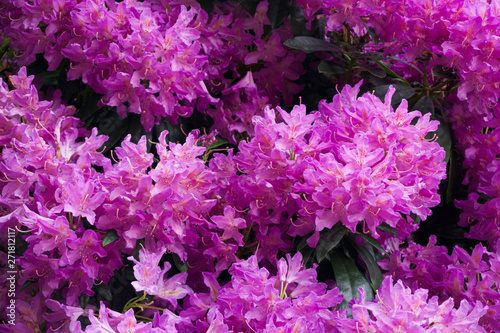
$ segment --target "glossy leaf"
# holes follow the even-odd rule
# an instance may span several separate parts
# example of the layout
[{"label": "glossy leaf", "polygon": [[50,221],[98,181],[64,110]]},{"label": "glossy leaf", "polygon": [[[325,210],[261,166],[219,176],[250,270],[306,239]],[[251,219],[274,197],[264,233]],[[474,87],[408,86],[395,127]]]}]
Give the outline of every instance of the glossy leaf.
[{"label": "glossy leaf", "polygon": [[105,246],[113,242],[119,238],[119,237],[116,231],[114,230],[108,230],[105,236],[102,241],[102,246]]},{"label": "glossy leaf", "polygon": [[356,232],[356,235],[358,235],[362,237],[365,241],[366,242],[374,247],[387,256],[388,259],[389,257],[389,255],[387,251],[382,247],[378,241],[368,234],[365,234],[360,232]]},{"label": "glossy leaf", "polygon": [[261,0],[244,0],[240,1],[235,1],[237,2],[253,17],[256,13],[256,9],[260,1]]},{"label": "glossy leaf", "polygon": [[339,65],[333,62],[327,61],[322,61],[318,66],[318,70],[320,73],[329,74],[341,74],[345,73],[345,69]]},{"label": "glossy leaf", "polygon": [[365,275],[362,274],[354,262],[343,254],[337,253],[329,257],[329,259],[333,268],[336,284],[344,298],[343,302],[340,304],[340,308],[347,309],[350,301],[354,298],[359,296],[359,288],[363,288],[366,294],[366,301],[372,300],[374,296],[372,288]]},{"label": "glossy leaf", "polygon": [[396,90],[392,98],[391,103],[393,107],[397,107],[403,99],[408,99],[412,97],[415,93],[414,89],[406,85],[400,84],[389,84],[385,85],[379,86],[374,89],[374,94],[378,97],[383,101],[388,91],[390,86],[393,86]]},{"label": "glossy leaf", "polygon": [[368,71],[368,72],[377,77],[381,78],[385,78],[387,75],[385,71],[382,68],[368,64],[360,64],[361,69]]},{"label": "glossy leaf", "polygon": [[423,97],[419,99],[415,105],[413,106],[412,110],[416,110],[421,112],[422,114],[431,113],[433,116],[435,113],[433,100],[428,96],[423,96]]},{"label": "glossy leaf", "polygon": [[436,138],[437,136],[436,142],[438,142],[441,147],[443,147],[446,153],[445,160],[444,160],[447,164],[449,160],[451,155],[452,144],[452,140],[451,135],[446,125],[441,121],[440,125],[439,125],[437,130],[435,132]]},{"label": "glossy leaf", "polygon": [[112,294],[109,286],[105,284],[101,284],[99,285],[95,285],[94,288],[97,289],[98,295],[102,297],[103,299],[107,301],[111,301],[112,299]]},{"label": "glossy leaf", "polygon": [[315,253],[318,263],[322,261],[328,254],[332,250],[338,245],[344,236],[347,230],[342,224],[338,223],[332,229],[328,230],[320,235],[320,238],[316,247]]},{"label": "glossy leaf", "polygon": [[284,19],[290,15],[291,9],[291,0],[277,0],[269,2],[267,15],[271,24],[272,29],[276,29],[282,24]]},{"label": "glossy leaf", "polygon": [[378,46],[379,42],[379,40],[378,36],[373,28],[368,26],[366,23],[367,22],[363,22],[367,30],[369,35],[375,46]]},{"label": "glossy leaf", "polygon": [[407,80],[403,78],[390,69],[387,64],[381,61],[374,61],[388,74],[386,75],[395,79],[395,80],[404,84],[404,85],[409,87],[410,85]]},{"label": "glossy leaf", "polygon": [[322,51],[335,52],[340,53],[341,51],[339,47],[328,42],[324,40],[312,37],[304,36],[299,36],[292,39],[286,40],[283,44],[291,48],[303,51],[307,53]]},{"label": "glossy leaf", "polygon": [[454,69],[450,68],[445,70],[441,65],[437,65],[433,67],[432,68],[432,73],[435,77],[436,76],[448,79],[456,79],[457,77],[456,72]]},{"label": "glossy leaf", "polygon": [[397,230],[393,227],[384,222],[377,226],[377,228],[389,234],[391,234],[397,236],[398,236]]},{"label": "glossy leaf", "polygon": [[359,246],[354,243],[352,245],[358,253],[364,262],[368,270],[371,281],[375,290],[379,287],[382,282],[383,278],[380,266],[378,264],[373,251],[373,246],[365,244],[364,246]]}]

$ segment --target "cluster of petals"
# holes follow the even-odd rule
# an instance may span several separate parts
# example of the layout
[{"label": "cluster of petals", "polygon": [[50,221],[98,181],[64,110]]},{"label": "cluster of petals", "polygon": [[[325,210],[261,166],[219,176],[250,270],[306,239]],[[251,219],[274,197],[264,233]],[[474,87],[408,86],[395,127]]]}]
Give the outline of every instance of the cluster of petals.
[{"label": "cluster of petals", "polygon": [[[304,269],[302,257],[299,253],[292,257],[288,255],[278,261],[278,274],[272,274],[265,267],[259,267],[256,256],[236,262],[229,270],[231,281],[221,287],[213,273],[203,273],[203,281],[208,292],[196,293],[188,289],[184,289],[185,293],[180,290],[183,286],[179,278],[182,273],[170,277],[165,283],[172,287],[167,294],[180,300],[188,295],[183,303],[185,310],[173,311],[166,309],[162,312],[155,311],[152,323],[137,323],[131,311],[121,314],[108,309],[102,303],[97,318],[93,316],[93,310],[88,312],[91,325],[87,326],[84,333],[101,332],[105,326],[111,332],[128,332],[126,328],[140,332],[146,332],[148,328],[152,332],[304,332],[337,332],[337,319],[346,317],[346,310],[338,310],[338,306],[343,298],[339,293],[338,287],[328,291],[326,284],[317,282],[315,269]],[[163,279],[158,264],[162,251],[151,251],[141,250],[140,261],[135,261],[134,272],[139,281],[134,286],[139,291]],[[146,267],[150,269],[151,276],[146,275]],[[157,308],[161,304],[155,299],[154,304]],[[171,303],[172,309],[177,309],[177,304]]]},{"label": "cluster of petals", "polygon": [[458,90],[459,100],[466,100],[477,92],[481,93],[481,104],[491,105],[499,101],[498,89],[500,82],[498,56],[500,35],[499,30],[500,18],[499,20],[500,3],[495,0],[491,1],[453,0],[443,1],[431,0],[425,1],[411,0],[399,1],[393,0],[380,2],[372,0],[352,1],[328,0],[319,0],[315,1],[298,1],[309,23],[316,17],[324,17],[326,21],[326,31],[341,31],[345,23],[358,35],[366,33],[368,27],[374,30],[382,42],[377,47],[387,55],[400,56],[412,63],[423,54],[431,54],[431,63],[455,69],[461,81]]},{"label": "cluster of petals", "polygon": [[329,103],[321,101],[318,112],[307,113],[304,105],[295,106],[290,114],[277,107],[277,112],[267,107],[264,117],[254,117],[255,135],[249,142],[240,142],[239,151],[234,160],[239,171],[243,173],[235,186],[246,186],[246,194],[233,204],[241,209],[250,208],[248,213],[258,226],[260,234],[273,233],[273,228],[280,228],[281,232],[294,236],[316,231],[309,244],[314,245],[321,229],[330,228],[339,221],[355,233],[358,224],[378,238],[376,227],[384,222],[398,229],[402,238],[407,237],[416,227],[410,218],[405,219],[403,215],[415,214],[424,220],[431,213],[430,208],[441,202],[437,191],[440,180],[446,177],[444,160],[445,152],[437,143],[427,137],[428,133],[437,130],[437,122],[431,121],[428,114],[422,116],[418,111],[408,112],[406,100],[395,111],[390,104],[395,90],[391,87],[383,102],[371,93],[358,97],[360,83],[354,87],[347,86]]},{"label": "cluster of petals", "polygon": [[[27,2],[7,1],[4,6],[6,19],[2,20],[3,36],[9,38],[11,47],[16,50],[16,64],[27,65],[35,61],[37,54],[43,54],[48,63],[48,71],[54,71],[64,61],[70,61],[70,68],[66,75],[68,80],[80,79],[103,97],[99,103],[116,107],[119,115],[124,116],[129,112],[140,114],[142,124],[147,132],[164,117],[175,123],[179,116],[189,117],[195,108],[204,113],[211,104],[210,111],[223,130],[228,121],[232,127],[226,135],[230,138],[232,131],[242,132],[248,128],[248,116],[241,114],[245,108],[254,104],[234,96],[235,92],[252,100],[251,94],[268,95],[262,101],[278,104],[282,100],[291,105],[293,94],[299,92],[303,87],[293,82],[304,72],[301,63],[305,55],[287,52],[282,44],[284,40],[292,37],[289,22],[270,36],[264,36],[264,25],[270,25],[267,15],[267,1],[261,2],[253,18],[240,5],[219,5],[210,16],[194,1],[139,1],[131,0],[120,2],[97,0],[78,1],[73,0]],[[243,78],[236,68],[243,63],[250,74],[250,66],[258,67],[252,71],[258,85],[259,93],[231,84],[234,79]],[[238,128],[235,123],[241,123],[244,129]],[[261,109],[257,103],[254,112]],[[256,49],[250,53],[246,47]]]},{"label": "cluster of petals", "polygon": [[[231,281],[221,286],[213,274],[205,273],[202,278],[209,292],[203,293],[185,292],[169,292],[180,299],[187,295],[183,303],[185,310],[181,310],[178,315],[166,308],[162,313],[155,311],[152,323],[138,323],[130,310],[123,314],[112,311],[102,304],[97,318],[93,316],[93,310],[88,311],[91,324],[85,328],[85,332],[101,332],[104,326],[111,332],[126,332],[126,328],[140,332],[144,331],[159,332],[171,331],[182,332],[321,332],[347,333],[368,332],[488,332],[479,324],[481,317],[485,316],[489,308],[478,301],[474,303],[462,300],[456,308],[454,298],[447,298],[441,303],[436,295],[428,299],[429,290],[421,289],[413,290],[403,284],[401,280],[395,283],[390,275],[384,279],[375,299],[371,301],[365,300],[365,292],[360,288],[360,299],[353,299],[348,305],[353,317],[347,317],[347,311],[338,309],[343,297],[337,288],[327,290],[326,284],[320,283],[316,280],[316,269],[304,269],[301,256],[298,252],[294,257],[288,255],[277,262],[277,274],[271,274],[269,270],[259,266],[256,256],[236,262],[229,270]],[[146,283],[152,285],[160,275],[157,265],[162,251],[152,252],[141,250],[141,258],[134,268],[136,277],[143,282],[133,285],[141,291],[146,277],[150,282]],[[175,288],[182,288],[182,282],[177,281],[179,274],[170,277],[167,284],[176,279]],[[146,266],[151,269],[151,276],[145,276],[142,272]],[[64,309],[70,318],[73,309]]]},{"label": "cluster of petals", "polygon": [[436,236],[431,236],[429,243],[425,246],[410,242],[409,246],[401,250],[394,251],[391,255],[390,260],[386,259],[380,265],[387,270],[389,275],[401,281],[414,291],[420,288],[427,290],[430,296],[438,297],[443,304],[449,301],[450,297],[455,301],[455,307],[460,308],[467,302],[469,308],[474,308],[479,301],[487,310],[480,313],[479,322],[486,332],[496,332],[500,330],[499,322],[500,318],[500,294],[497,289],[500,284],[500,261],[498,254],[489,251],[481,244],[476,245],[470,254],[460,247],[456,246],[450,256],[446,247],[436,245]]},{"label": "cluster of petals", "polygon": [[272,275],[269,270],[258,265],[257,257],[253,256],[246,260],[240,260],[229,269],[232,281],[222,286],[209,274],[204,275],[205,282],[211,293],[191,295],[188,300],[185,312],[181,312],[181,316],[189,316],[196,324],[196,332],[279,332],[336,332],[335,325],[337,318],[346,316],[345,310],[339,311],[338,306],[343,298],[339,293],[338,287],[328,291],[326,284],[317,282],[315,269],[304,269],[301,253],[297,253],[294,257],[288,255],[277,262],[278,270],[277,275]]},{"label": "cluster of petals", "polygon": [[[32,84],[33,76],[27,76],[25,67],[18,74],[11,77],[12,91],[5,82],[0,82],[1,181],[0,185],[2,212],[0,218],[0,232],[7,234],[8,228],[22,229],[24,239],[28,246],[19,262],[22,275],[18,282],[20,287],[26,284],[30,286],[19,293],[29,295],[32,291],[47,300],[59,293],[65,298],[65,306],[77,307],[81,294],[94,295],[94,285],[109,282],[114,270],[123,266],[121,255],[133,251],[139,240],[145,239],[145,247],[157,246],[168,252],[174,252],[184,261],[200,261],[191,272],[194,280],[203,271],[225,270],[236,258],[235,253],[242,239],[237,230],[246,226],[246,222],[231,208],[216,207],[219,197],[217,171],[224,175],[224,168],[211,171],[201,157],[206,148],[198,145],[197,133],[189,134],[185,144],[164,143],[167,132],[163,132],[157,145],[158,160],[153,168],[153,154],[148,153],[145,136],[135,145],[128,136],[112,153],[112,159],[107,158],[99,151],[106,140],[104,136],[97,135],[96,129],[90,132],[82,128],[81,122],[73,116],[75,108],[61,105],[57,91],[51,96],[52,102],[44,101]],[[143,289],[153,294],[161,292],[165,286],[158,282],[153,289]],[[105,245],[104,239],[108,233],[115,233],[119,238]],[[216,163],[220,158],[214,158],[213,166],[224,166]],[[2,298],[0,305],[6,305],[8,298]],[[2,256],[2,262],[6,263],[7,257]],[[165,266],[163,276],[169,270]],[[7,292],[4,285],[1,292]]]},{"label": "cluster of petals", "polygon": [[[61,290],[69,305],[78,304],[78,297],[82,294],[93,295],[91,288],[95,281],[107,283],[114,270],[122,266],[119,251],[111,245],[103,246],[100,234],[94,230],[82,228],[84,220],[93,225],[96,218],[95,210],[104,203],[106,195],[100,182],[100,175],[93,166],[105,167],[108,163],[98,151],[107,138],[97,135],[96,129],[90,133],[80,127],[80,121],[72,116],[76,109],[61,105],[57,92],[52,96],[53,102],[42,101],[32,83],[33,76],[27,76],[25,67],[18,75],[10,77],[14,89],[9,91],[6,82],[0,82],[0,109],[2,144],[0,168],[1,172],[2,213],[0,219],[0,231],[6,235],[8,228],[16,228],[25,231],[24,238],[29,245],[19,263],[24,273],[18,282],[22,285],[30,281],[36,281],[41,294],[48,299],[55,290]],[[26,293],[32,292],[27,288]]]},{"label": "cluster of petals", "polygon": [[487,333],[478,323],[479,319],[487,312],[488,307],[478,301],[474,304],[463,300],[456,309],[452,297],[439,304],[437,295],[428,299],[428,291],[424,289],[417,289],[413,291],[400,280],[394,283],[391,276],[385,278],[377,292],[376,298],[372,301],[364,302],[364,290],[360,290],[360,300],[355,299],[349,304],[352,311],[352,319],[344,319],[339,321],[339,331],[343,333],[372,332],[431,332],[435,333],[446,332],[459,332],[464,333],[468,332]]}]

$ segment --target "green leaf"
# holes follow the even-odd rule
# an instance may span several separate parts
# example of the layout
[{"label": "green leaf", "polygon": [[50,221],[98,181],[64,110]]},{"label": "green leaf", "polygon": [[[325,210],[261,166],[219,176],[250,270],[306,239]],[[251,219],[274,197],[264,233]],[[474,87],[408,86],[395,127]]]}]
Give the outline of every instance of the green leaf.
[{"label": "green leaf", "polygon": [[177,254],[173,253],[173,260],[176,267],[181,273],[187,272],[188,268],[187,264],[183,262]]},{"label": "green leaf", "polygon": [[377,228],[389,234],[391,234],[397,236],[398,236],[397,230],[386,223],[384,222],[377,226]]},{"label": "green leaf", "polygon": [[436,142],[438,142],[440,146],[444,148],[446,155],[444,161],[447,164],[449,160],[451,155],[452,143],[451,135],[447,127],[442,121],[435,132],[437,138]]},{"label": "green leaf", "polygon": [[374,61],[375,60],[380,60],[384,59],[383,53],[379,52],[365,52],[367,53],[362,53],[357,55],[356,57],[357,59],[368,60]]},{"label": "green leaf", "polygon": [[314,249],[313,249],[308,246],[306,246],[300,251],[303,257],[303,260],[305,267],[310,268],[312,267],[313,261],[313,257]]},{"label": "green leaf", "polygon": [[431,97],[427,96],[423,96],[414,106],[411,110],[419,110],[422,114],[431,113],[431,119],[439,121],[438,129],[434,132],[430,132],[426,137],[427,140],[435,139],[438,144],[445,149],[446,154],[444,162],[448,163],[451,155],[452,143],[451,135],[449,130],[445,123],[445,120],[441,117],[435,114],[434,107],[434,103]]},{"label": "green leaf", "polygon": [[387,74],[388,76],[393,78],[407,86],[411,86],[410,85],[407,80],[403,78],[391,70],[385,62],[379,61],[375,61]]},{"label": "green leaf", "polygon": [[89,303],[90,297],[90,296],[84,293],[81,293],[79,296],[79,303],[80,307],[84,309],[87,305]]},{"label": "green leaf", "polygon": [[333,62],[329,61],[323,61],[319,64],[318,69],[319,73],[330,74],[341,74],[345,73],[345,69],[341,66]]},{"label": "green leaf", "polygon": [[267,14],[273,30],[279,27],[283,22],[284,18],[289,16],[291,11],[291,0],[275,0],[269,2]]},{"label": "green leaf", "polygon": [[217,141],[213,144],[209,146],[209,149],[215,149],[219,147],[227,145],[229,142],[229,141],[222,138],[218,136],[217,137]]},{"label": "green leaf", "polygon": [[216,0],[198,0],[197,2],[199,3],[201,8],[209,14],[210,14],[214,7]]},{"label": "green leaf", "polygon": [[368,64],[360,64],[360,68],[361,68],[369,72],[373,75],[380,78],[385,78],[387,75],[384,69]]},{"label": "green leaf", "polygon": [[315,250],[316,258],[319,264],[328,254],[328,253],[338,245],[346,233],[347,229],[341,224],[337,223],[333,228],[321,234],[317,245]]},{"label": "green leaf", "polygon": [[340,292],[344,297],[343,301],[340,305],[340,308],[347,309],[350,301],[354,298],[359,296],[359,288],[363,288],[366,295],[366,301],[372,300],[374,296],[372,288],[366,277],[360,271],[354,262],[343,254],[339,253],[335,253],[329,257],[331,263],[334,271],[335,279],[336,284]]},{"label": "green leaf", "polygon": [[94,288],[97,289],[98,294],[104,299],[107,301],[111,301],[112,299],[112,295],[111,290],[109,286],[105,284],[101,284],[99,285],[95,285]]},{"label": "green leaf", "polygon": [[283,44],[291,48],[303,51],[309,53],[319,51],[324,51],[342,53],[339,47],[328,42],[324,40],[312,37],[304,36],[299,36],[292,39],[286,40]]},{"label": "green leaf", "polygon": [[379,86],[374,89],[374,94],[378,97],[383,101],[388,91],[390,86],[393,86],[396,90],[392,98],[391,103],[393,107],[398,107],[401,102],[404,99],[408,100],[410,98],[415,94],[415,90],[407,85],[401,84],[390,84],[386,85]]},{"label": "green leaf", "polygon": [[119,238],[119,237],[116,231],[114,230],[108,230],[105,236],[102,241],[102,245],[103,247],[113,242]]},{"label": "green leaf", "polygon": [[431,113],[431,115],[435,115],[434,108],[434,104],[432,99],[428,96],[423,96],[423,97],[419,99],[415,105],[413,106],[412,110],[417,110],[421,112],[422,114]]},{"label": "green leaf", "polygon": [[132,117],[122,118],[115,112],[111,111],[111,108],[104,108],[99,112],[98,112],[94,121],[98,126],[99,134],[103,134],[108,136],[108,140],[103,144],[104,153],[110,150],[125,137],[128,132]]},{"label": "green leaf", "polygon": [[307,30],[306,25],[306,19],[302,9],[294,0],[292,3],[292,5],[290,17],[290,24],[292,32],[294,36],[303,36],[312,34],[312,32]]},{"label": "green leaf", "polygon": [[3,51],[9,47],[10,43],[10,39],[8,38],[9,37],[5,38],[1,45],[0,50]]},{"label": "green leaf", "polygon": [[374,247],[384,254],[388,259],[389,257],[389,255],[387,251],[382,247],[378,241],[371,236],[370,235],[359,232],[356,232],[356,235],[358,235],[362,237],[365,241],[366,242]]},{"label": "green leaf", "polygon": [[306,248],[310,248],[307,243],[307,239],[311,237],[312,236],[314,232],[311,232],[306,235],[302,237],[300,237],[298,242],[296,246],[296,250],[302,252],[302,250]]},{"label": "green leaf", "polygon": [[250,17],[254,17],[256,13],[256,9],[260,1],[261,0],[243,0],[241,1],[232,1],[238,3],[252,16]]},{"label": "green leaf", "polygon": [[38,281],[32,280],[27,280],[23,285],[21,288],[21,291],[23,291],[30,286],[36,282]]},{"label": "green leaf", "polygon": [[373,28],[368,26],[366,23],[367,22],[363,22],[375,46],[378,46],[379,40],[378,36]]},{"label": "green leaf", "polygon": [[456,72],[454,69],[450,68],[446,70],[440,65],[435,65],[437,66],[432,67],[432,73],[435,77],[436,76],[448,79],[456,79],[457,77]]},{"label": "green leaf", "polygon": [[352,242],[352,245],[364,261],[369,273],[371,282],[373,283],[374,290],[377,290],[381,284],[383,279],[382,273],[379,265],[378,264],[373,251],[373,246],[365,244],[364,246],[359,246],[354,242]]},{"label": "green leaf", "polygon": [[134,259],[138,261],[139,259],[139,253],[140,249],[144,248],[145,241],[144,237],[143,239],[136,240],[136,245],[134,249],[133,254]]}]

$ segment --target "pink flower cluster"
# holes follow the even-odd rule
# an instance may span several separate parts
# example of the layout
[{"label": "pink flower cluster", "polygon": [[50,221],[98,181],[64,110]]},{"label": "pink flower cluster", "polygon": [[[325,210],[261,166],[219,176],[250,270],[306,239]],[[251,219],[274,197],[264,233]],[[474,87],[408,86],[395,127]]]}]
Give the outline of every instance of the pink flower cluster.
[{"label": "pink flower cluster", "polygon": [[390,276],[385,278],[377,292],[376,298],[371,302],[365,302],[363,291],[359,301],[354,299],[351,305],[353,319],[340,320],[339,331],[343,333],[372,332],[427,332],[431,333],[452,332],[468,332],[487,333],[485,329],[478,324],[478,320],[486,314],[488,307],[478,301],[474,304],[463,300],[456,309],[453,299],[449,298],[440,304],[436,295],[428,299],[428,291],[424,289],[417,289],[413,291],[400,280],[394,284]]},{"label": "pink flower cluster", "polygon": [[[201,136],[199,129],[187,134],[184,143],[167,142],[167,131],[160,132],[151,152],[145,136],[135,141],[130,134],[107,154],[103,154],[106,137],[85,128],[75,116],[76,108],[63,104],[60,91],[38,89],[25,66],[7,82],[0,78],[0,235],[17,229],[16,324],[6,324],[6,312],[0,313],[0,332],[321,332],[344,333],[375,332],[500,332],[500,251],[500,192],[498,76],[497,46],[499,18],[497,1],[378,1],[296,0],[310,26],[315,19],[324,23],[326,38],[332,42],[340,29],[345,38],[339,55],[326,55],[330,62],[345,57],[354,67],[386,56],[405,65],[390,67],[419,82],[408,84],[420,89],[414,99],[393,107],[396,88],[390,87],[382,100],[370,91],[360,95],[363,81],[353,86],[348,81],[331,101],[322,100],[313,112],[301,103],[286,111],[279,104],[291,106],[304,85],[297,83],[306,63],[316,58],[283,47],[283,41],[293,38],[289,17],[274,28],[272,2],[260,1],[251,15],[240,4],[216,3],[209,15],[195,0],[112,1],[107,0],[5,1],[1,3],[0,34],[15,52],[11,69],[46,59],[48,71],[67,70],[67,80],[80,80],[103,96],[100,103],[115,107],[122,117],[129,112],[140,114],[142,124],[148,132],[165,117],[172,123],[196,110],[213,117],[212,131]],[[432,235],[426,247],[412,242],[412,234],[441,202],[439,185],[447,176],[446,152],[433,136],[439,124],[430,113],[408,110],[423,95],[436,104],[453,129],[457,148],[463,152],[468,197],[455,203],[463,212],[457,225],[468,228],[467,237],[484,242],[469,250],[455,246],[450,254]],[[340,264],[332,261],[344,256],[356,278],[383,281],[371,300],[371,291],[359,289],[359,299],[344,299]],[[137,293],[121,309],[100,293],[128,265],[130,291]],[[363,50],[349,50],[349,41],[369,32],[382,39]],[[434,79],[434,65],[452,69],[456,79]],[[235,149],[212,150],[217,134],[229,140]],[[381,79],[407,81],[385,68]],[[0,285],[0,307],[7,307],[6,286]],[[325,41],[307,38],[302,40],[327,49]],[[375,249],[393,251],[383,261]],[[9,261],[2,248],[0,266],[4,269]],[[330,245],[324,236],[340,230]],[[437,103],[438,92],[448,96]],[[320,260],[320,246],[327,252]]]},{"label": "pink flower cluster", "polygon": [[[210,17],[195,1],[130,1],[118,2],[101,0],[93,1],[62,0],[37,3],[7,1],[5,15],[8,19],[2,35],[9,38],[11,47],[16,50],[17,64],[26,65],[33,63],[37,54],[43,54],[48,63],[48,71],[57,69],[63,60],[69,60],[70,66],[67,76],[68,80],[80,79],[103,96],[99,103],[116,107],[119,115],[125,117],[127,112],[140,114],[142,124],[148,133],[164,116],[175,123],[179,116],[189,117],[195,108],[204,113],[211,104],[210,112],[221,127],[228,123],[232,126],[228,132],[220,132],[230,138],[234,131],[242,132],[248,128],[249,115],[240,114],[245,107],[255,105],[254,113],[261,109],[259,104],[239,100],[232,93],[244,87],[231,86],[231,80],[243,77],[238,71],[244,70],[252,73],[258,83],[258,91],[248,91],[249,101],[255,100],[254,94],[265,94],[267,98],[260,97],[264,103],[278,104],[282,99],[290,106],[293,95],[303,88],[294,82],[303,72],[301,62],[305,55],[287,52],[281,43],[292,36],[289,24],[273,31],[271,36],[263,35],[264,25],[269,23],[266,14],[267,2],[261,2],[253,18],[239,6],[227,5],[219,6]],[[246,47],[256,49],[250,53]]]},{"label": "pink flower cluster", "polygon": [[[321,16],[326,17],[326,31],[339,31],[345,23],[357,34],[366,33],[366,27],[373,28],[381,41],[379,45],[371,46],[373,51],[383,51],[384,55],[397,56],[428,73],[425,77],[412,75],[410,77],[433,81],[433,66],[438,65],[445,69],[456,71],[459,81],[455,87],[457,91],[446,98],[452,105],[447,111],[452,123],[457,146],[465,155],[464,167],[469,169],[463,183],[469,185],[468,199],[457,201],[457,207],[464,211],[461,216],[460,227],[470,227],[469,237],[486,241],[496,250],[500,233],[500,226],[498,180],[500,176],[497,160],[500,152],[498,148],[498,132],[500,112],[498,89],[500,85],[500,65],[497,54],[499,49],[499,1],[384,1],[383,6],[378,2],[369,0],[363,1],[328,1],[298,1],[309,21]],[[421,62],[416,62],[421,55],[429,58],[428,63],[424,67]],[[408,66],[404,65],[398,72],[408,73]],[[450,85],[454,82],[448,79]]]},{"label": "pink flower cluster", "polygon": [[[480,324],[489,332],[495,332],[500,330],[500,294],[497,289],[500,284],[500,260],[497,253],[490,252],[480,244],[476,245],[471,254],[459,247],[455,247],[451,256],[445,246],[436,246],[436,236],[431,236],[428,245],[424,246],[411,242],[407,248],[398,250],[391,254],[390,260],[385,259],[382,265],[395,279],[401,279],[404,284],[414,290],[421,288],[428,291],[431,296],[440,298],[444,305],[453,299],[458,308],[466,305],[470,308],[476,307],[479,302],[487,305],[480,315]],[[478,328],[478,332],[483,332]]]},{"label": "pink flower cluster", "polygon": [[[438,204],[440,200],[437,190],[440,180],[445,178],[444,150],[436,143],[426,139],[427,133],[437,130],[437,123],[429,119],[429,114],[422,116],[418,111],[408,112],[406,100],[395,111],[390,104],[395,89],[388,90],[384,103],[370,93],[357,98],[361,83],[353,87],[346,86],[329,104],[322,100],[319,106],[319,111],[306,114],[305,105],[295,106],[290,115],[278,107],[278,115],[271,109],[266,109],[265,117],[254,117],[255,135],[249,142],[241,142],[235,160],[238,170],[245,174],[240,177],[247,189],[241,209],[250,206],[249,214],[260,227],[258,232],[265,236],[270,228],[280,227],[282,233],[304,236],[311,231],[316,231],[309,243],[314,246],[322,229],[332,227],[339,220],[353,232],[360,223],[365,231],[370,231],[378,238],[377,226],[384,222],[397,229],[403,239],[416,229],[410,218],[405,220],[401,214],[408,215],[412,212],[424,220],[430,213],[430,208]],[[279,116],[283,121],[276,121]]]}]

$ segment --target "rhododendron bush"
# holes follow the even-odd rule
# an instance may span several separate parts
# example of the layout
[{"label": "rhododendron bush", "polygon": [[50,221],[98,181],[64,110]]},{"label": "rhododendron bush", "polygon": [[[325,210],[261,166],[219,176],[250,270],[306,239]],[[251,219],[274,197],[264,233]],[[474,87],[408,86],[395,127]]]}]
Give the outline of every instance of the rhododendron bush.
[{"label": "rhododendron bush", "polygon": [[492,0],[405,1],[267,0],[222,1],[168,0],[82,0],[26,1],[0,0],[0,229],[1,239],[0,332],[500,332],[500,142],[500,46],[500,2]]}]

